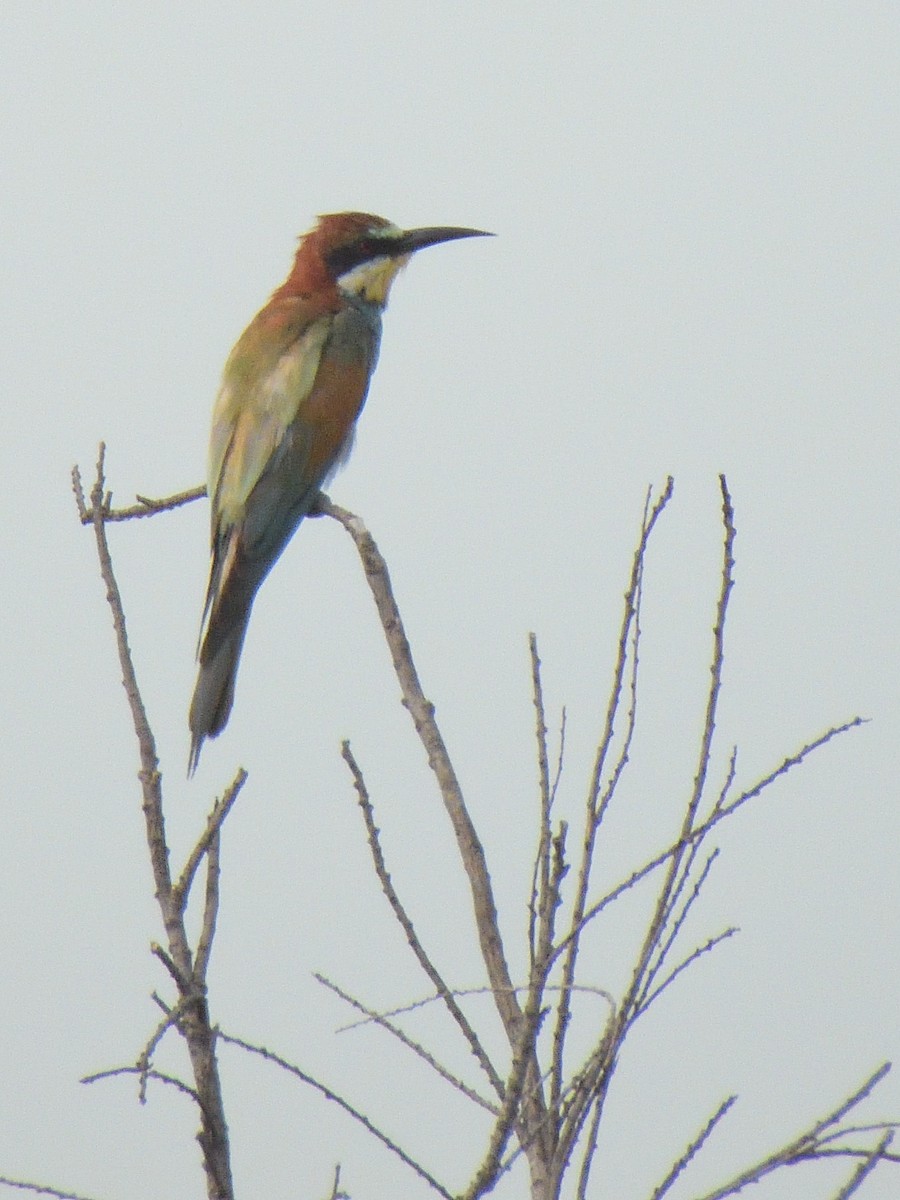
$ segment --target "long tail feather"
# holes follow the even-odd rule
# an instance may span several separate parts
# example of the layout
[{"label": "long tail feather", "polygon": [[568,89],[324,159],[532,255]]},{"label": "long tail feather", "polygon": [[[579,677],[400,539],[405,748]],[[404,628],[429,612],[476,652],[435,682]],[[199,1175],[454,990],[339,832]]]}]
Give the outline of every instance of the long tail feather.
[{"label": "long tail feather", "polygon": [[[283,503],[286,492],[284,481],[272,472],[263,476],[254,489],[243,521],[215,540],[198,655],[200,668],[190,709],[189,724],[192,735],[188,777],[194,774],[205,738],[217,736],[226,726],[233,703],[238,665],[254,599],[260,585],[278,558],[299,523],[310,510],[319,495],[318,480],[304,488],[288,507]],[[283,511],[275,511],[277,497],[282,497]]]},{"label": "long tail feather", "polygon": [[236,679],[241,652],[250,616],[250,606],[230,622],[229,629],[209,628],[199,654],[200,666],[189,714],[189,723],[192,739],[187,776],[192,776],[198,764],[203,743],[207,737],[216,737],[226,725],[233,704]]}]

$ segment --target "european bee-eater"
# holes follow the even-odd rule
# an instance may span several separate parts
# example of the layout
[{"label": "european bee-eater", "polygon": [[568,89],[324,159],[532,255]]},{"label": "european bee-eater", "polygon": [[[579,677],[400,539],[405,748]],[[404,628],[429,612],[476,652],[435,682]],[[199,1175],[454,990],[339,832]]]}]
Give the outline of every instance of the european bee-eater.
[{"label": "european bee-eater", "polygon": [[377,216],[352,212],[323,216],[301,240],[289,276],[240,336],[227,361],[213,413],[208,462],[208,494],[211,504],[211,566],[199,646],[199,673],[188,717],[192,738],[188,774],[196,769],[204,739],[221,733],[233,704],[236,672],[255,594],[303,518],[309,514],[324,483],[348,455],[378,355],[382,315],[393,280],[416,250],[450,240],[488,235],[479,230],[451,227],[404,230]]}]

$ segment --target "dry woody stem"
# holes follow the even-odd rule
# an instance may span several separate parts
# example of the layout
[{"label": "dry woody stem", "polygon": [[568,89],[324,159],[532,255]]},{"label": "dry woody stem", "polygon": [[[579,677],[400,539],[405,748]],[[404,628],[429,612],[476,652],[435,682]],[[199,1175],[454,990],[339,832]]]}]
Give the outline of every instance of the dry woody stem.
[{"label": "dry woody stem", "polygon": [[[100,569],[112,618],[122,679],[138,745],[142,807],[156,895],[166,935],[166,949],[162,955],[180,996],[165,1025],[176,1028],[186,1043],[195,1084],[187,1093],[195,1097],[201,1122],[197,1137],[201,1150],[209,1200],[234,1200],[229,1141],[216,1053],[216,1031],[210,1019],[206,993],[206,974],[213,942],[218,905],[219,845],[221,826],[246,778],[241,771],[222,801],[217,801],[204,831],[193,850],[177,884],[172,883],[163,809],[162,780],[154,737],[138,684],[128,640],[122,599],[114,573],[106,529],[107,521],[165,511],[203,493],[197,489],[162,502],[139,501],[139,511],[113,514],[105,484],[105,447],[101,445],[88,509],[85,502],[77,469],[72,476],[81,521],[93,527]],[[206,882],[201,933],[195,950],[191,948],[184,920],[193,877],[203,860],[206,864]],[[152,1054],[144,1051],[138,1068],[145,1088]],[[150,1041],[156,1045],[163,1034],[158,1030]]]},{"label": "dry woody stem", "polygon": [[[614,644],[611,682],[584,791],[576,846],[570,848],[569,822],[557,816],[566,751],[566,712],[548,722],[542,665],[535,634],[528,640],[536,754],[533,850],[523,865],[522,911],[528,915],[525,943],[514,947],[503,939],[488,861],[431,704],[422,687],[383,557],[361,519],[321,496],[315,513],[336,520],[353,539],[383,630],[404,706],[427,759],[471,895],[471,933],[479,950],[485,978],[465,988],[442,972],[391,876],[364,773],[347,740],[342,743],[378,886],[432,992],[426,999],[383,1013],[323,976],[316,978],[375,1029],[383,1030],[479,1112],[485,1137],[477,1160],[459,1164],[464,1181],[451,1185],[366,1112],[277,1051],[216,1028],[209,1015],[207,976],[218,921],[224,825],[247,779],[242,769],[215,803],[180,871],[173,879],[163,813],[162,779],[152,730],[137,682],[107,536],[107,525],[171,511],[204,495],[203,487],[114,509],[105,481],[103,446],[88,500],[76,468],[72,478],[80,521],[93,531],[140,761],[139,779],[149,855],[166,939],[152,948],[175,990],[174,1002],[154,997],[163,1014],[135,1063],[90,1075],[88,1081],[126,1074],[137,1076],[141,1100],[152,1080],[188,1096],[199,1112],[199,1140],[209,1200],[234,1200],[229,1143],[217,1054],[223,1044],[277,1067],[345,1114],[444,1200],[476,1200],[525,1161],[532,1200],[558,1200],[564,1188],[584,1200],[604,1165],[598,1153],[604,1114],[625,1047],[650,1007],[665,999],[691,969],[738,933],[733,926],[687,940],[711,874],[722,867],[711,837],[719,825],[774,788],[810,756],[863,722],[855,716],[813,737],[756,780],[739,783],[737,748],[717,752],[715,727],[725,677],[727,616],[735,578],[736,522],[726,479],[721,476],[722,552],[718,593],[710,608],[712,627],[708,682],[692,777],[676,791],[672,828],[620,878],[610,877],[603,850],[612,807],[624,805],[623,788],[642,708],[641,646],[644,575],[653,535],[675,493],[671,478],[656,495],[648,489]],[[900,1161],[891,1148],[896,1122],[848,1123],[890,1070],[886,1063],[827,1114],[762,1160],[743,1167],[699,1200],[724,1200],[773,1173],[817,1161],[845,1159],[851,1168],[837,1199],[853,1196],[880,1165]],[[627,981],[616,994],[602,986],[610,964],[591,960],[587,932],[621,898],[639,888],[648,901],[633,960],[614,973]],[[402,1017],[423,1003],[438,1003],[464,1047],[477,1087],[401,1026]],[[685,1148],[651,1194],[661,1200],[687,1175],[713,1137],[720,1138],[738,1098],[710,1102],[710,1118],[685,1136]],[[157,1047],[173,1029],[187,1046],[192,1083],[161,1072],[153,1065]],[[486,992],[492,998],[506,1041],[499,1053],[468,1009],[470,995]],[[192,947],[186,931],[186,913],[198,874],[199,935]],[[84,1198],[36,1184],[0,1179],[0,1184],[71,1200]],[[526,962],[525,978],[514,980],[509,962]],[[332,1198],[344,1197],[337,1169],[331,1187]]]}]

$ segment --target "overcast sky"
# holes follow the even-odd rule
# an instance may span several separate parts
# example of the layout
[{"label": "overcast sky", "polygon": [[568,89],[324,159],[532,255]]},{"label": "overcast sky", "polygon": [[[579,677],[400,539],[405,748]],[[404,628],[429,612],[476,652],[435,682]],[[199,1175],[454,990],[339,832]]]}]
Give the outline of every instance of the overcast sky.
[{"label": "overcast sky", "polygon": [[[361,207],[404,225],[464,224],[499,234],[424,251],[397,282],[353,461],[331,486],[332,498],[362,514],[386,555],[421,672],[485,842],[510,938],[521,931],[536,800],[526,633],[539,634],[553,724],[566,704],[570,730],[559,814],[578,814],[605,701],[628,566],[647,486],[677,481],[647,567],[642,719],[606,865],[608,883],[667,840],[694,772],[722,543],[717,475],[726,472],[737,510],[737,562],[715,770],[736,742],[744,784],[827,727],[860,713],[871,722],[829,746],[722,833],[723,856],[689,932],[695,945],[731,923],[743,930],[661,1000],[621,1064],[592,1197],[641,1200],[728,1093],[742,1098],[682,1200],[823,1116],[884,1060],[900,1057],[898,393],[900,389],[900,8],[894,3],[443,4],[326,2],[130,4],[6,0],[0,11],[2,322],[5,369],[2,550],[2,837],[0,841],[0,1172],[112,1200],[184,1200],[204,1194],[189,1105],[158,1089],[142,1109],[129,1079],[81,1087],[80,1075],[134,1060],[158,1018],[149,993],[167,986],[148,944],[161,935],[142,832],[137,760],[90,534],[78,528],[67,479],[74,461],[89,475],[102,437],[115,499],[164,494],[202,482],[210,407],[230,344],[288,270],[296,238],[319,213]],[[335,1034],[348,1015],[310,979],[320,969],[374,1005],[398,1006],[427,992],[374,882],[339,742],[349,736],[368,778],[394,876],[455,987],[483,982],[447,822],[405,714],[354,549],[333,521],[305,524],[260,593],[244,655],[233,719],[188,784],[186,715],[207,565],[208,508],[205,503],[110,533],[140,679],[159,743],[176,862],[239,764],[251,777],[225,832],[222,923],[210,978],[214,1017],[228,1030],[272,1046],[348,1093],[454,1186],[461,1186],[485,1136],[479,1119],[371,1030]],[[325,1196],[336,1160],[354,1200],[425,1196],[425,1189],[337,1114],[269,1068],[229,1052],[223,1066],[238,1195]],[[829,1195],[834,1177],[805,1168],[754,1195],[805,1200]],[[590,982],[614,986],[617,925],[594,943]],[[863,1115],[900,1117],[900,1074]],[[862,1194],[877,1200],[898,1195],[900,1175],[883,1168]]]}]

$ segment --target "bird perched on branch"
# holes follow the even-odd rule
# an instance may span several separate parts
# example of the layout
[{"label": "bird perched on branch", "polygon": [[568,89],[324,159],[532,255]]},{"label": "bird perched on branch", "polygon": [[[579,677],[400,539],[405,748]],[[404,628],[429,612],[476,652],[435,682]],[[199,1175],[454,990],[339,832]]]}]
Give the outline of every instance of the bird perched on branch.
[{"label": "bird perched on branch", "polygon": [[188,718],[192,737],[188,774],[196,769],[204,739],[220,734],[230,715],[240,654],[256,592],[303,518],[312,510],[323,484],[348,455],[378,355],[382,315],[393,280],[414,253],[425,247],[456,239],[489,235],[471,228],[439,227],[404,230],[377,216],[349,212],[320,217],[315,227],[301,239],[290,274],[237,341],[227,361],[213,413],[208,465],[208,493],[211,504],[211,567],[198,652],[199,672]]}]

